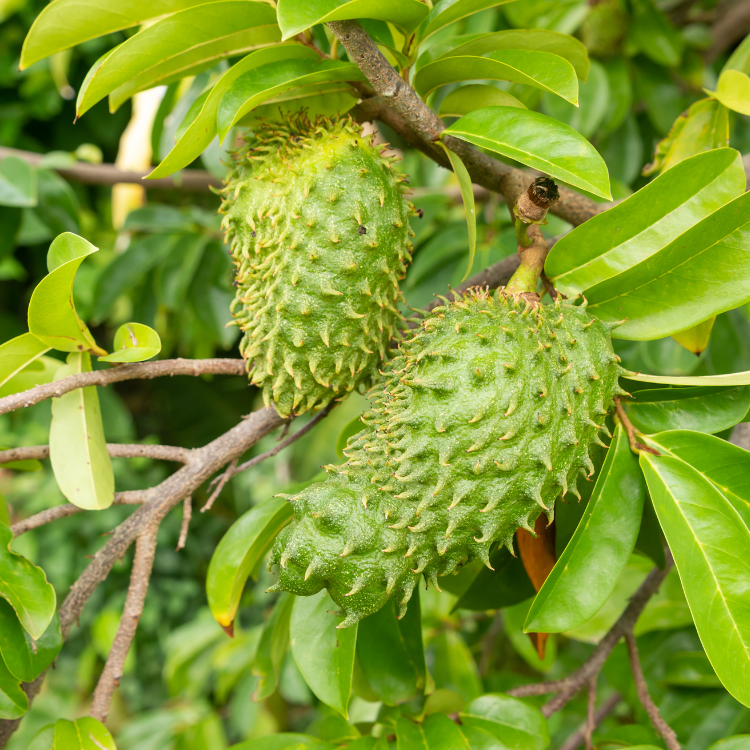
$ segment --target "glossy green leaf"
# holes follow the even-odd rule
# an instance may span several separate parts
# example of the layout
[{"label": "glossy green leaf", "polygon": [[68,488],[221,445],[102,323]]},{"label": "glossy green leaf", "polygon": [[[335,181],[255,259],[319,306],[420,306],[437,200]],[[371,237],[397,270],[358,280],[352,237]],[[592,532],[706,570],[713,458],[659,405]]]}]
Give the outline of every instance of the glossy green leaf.
[{"label": "glossy green leaf", "polygon": [[433,4],[429,15],[422,25],[418,35],[421,43],[440,30],[453,23],[472,14],[507,3],[511,0],[439,0]]},{"label": "glossy green leaf", "polygon": [[0,598],[0,656],[11,674],[21,681],[31,682],[51,664],[61,649],[62,643],[59,620],[56,615],[41,637],[34,642],[23,628],[14,610],[5,599]]},{"label": "glossy green leaf", "polygon": [[13,534],[9,527],[0,524],[0,596],[11,605],[24,629],[35,639],[41,638],[49,625],[55,612],[56,598],[54,590],[47,580],[44,571],[20,555],[10,551],[9,547]]},{"label": "glossy green leaf", "polygon": [[463,636],[454,630],[446,630],[433,639],[431,646],[433,660],[431,665],[436,688],[450,690],[457,694],[467,703],[480,695],[483,690],[478,668],[474,658]]},{"label": "glossy green leaf", "polygon": [[506,106],[527,109],[523,103],[510,94],[490,84],[469,84],[460,87],[449,93],[441,103],[439,113],[440,117],[450,116],[455,117],[460,117],[474,110],[489,106]]},{"label": "glossy green leaf", "polygon": [[28,698],[22,688],[19,680],[9,672],[3,660],[0,658],[0,719],[16,719],[21,717],[29,708]]},{"label": "glossy green leaf", "polygon": [[667,388],[637,391],[633,400],[623,400],[622,404],[630,420],[639,431],[646,433],[655,433],[671,430],[691,430],[708,433],[718,433],[733,426],[742,420],[750,408],[750,386],[739,386],[734,388],[713,387],[709,388]]},{"label": "glossy green leaf", "polygon": [[61,361],[52,357],[42,355],[32,361],[0,386],[0,397],[30,389],[38,385],[49,383],[53,381],[59,368],[64,365]]},{"label": "glossy green leaf", "polygon": [[73,303],[72,288],[76,272],[86,256],[99,250],[79,236],[66,232],[55,238],[50,246],[47,259],[49,274],[43,278],[34,290],[28,308],[29,331],[44,343],[55,349],[68,352],[92,351],[98,354],[107,354],[98,347],[85,323],[78,317]]},{"label": "glossy green leaf", "polygon": [[330,614],[338,608],[324,589],[316,595],[296,598],[291,616],[290,629],[291,650],[298,667],[309,687],[318,698],[347,718],[358,629],[357,625],[341,629],[337,627],[345,618]]},{"label": "glossy green leaf", "polygon": [[272,498],[246,512],[232,525],[218,544],[209,564],[206,583],[208,603],[212,613],[221,626],[231,633],[240,598],[248,577],[256,578],[264,555],[281,529],[291,520],[293,513],[290,503],[282,498]]},{"label": "glossy green leaf", "polygon": [[54,741],[53,750],[116,750],[116,745],[110,733],[102,723],[91,717],[83,717],[72,721],[58,719],[55,725]]},{"label": "glossy green leaf", "polygon": [[544,583],[531,606],[524,628],[526,632],[563,632],[583,624],[605,604],[614,590],[617,580],[632,553],[640,527],[645,494],[645,483],[636,458],[630,449],[627,433],[618,425],[590,500],[575,533]]},{"label": "glossy green leaf", "polygon": [[145,21],[208,2],[213,0],[156,0],[146,3],[141,0],[122,0],[115,5],[109,0],[55,0],[44,7],[37,17],[25,39],[21,56],[21,69],[26,68],[38,61],[55,53],[94,38],[140,24]]},{"label": "glossy green leaf", "polygon": [[471,273],[475,255],[477,242],[476,211],[472,181],[468,171],[458,155],[453,152],[441,143],[459,183],[465,211],[468,231],[468,243],[469,251],[468,256],[467,269],[461,281],[465,281]]},{"label": "glossy green leaf", "polygon": [[14,156],[6,156],[0,163],[0,206],[5,206],[22,208],[37,206],[37,177],[36,170],[24,160]]},{"label": "glossy green leaf", "polygon": [[420,68],[414,77],[413,84],[418,93],[424,97],[437,88],[455,82],[484,79],[509,81],[530,86],[553,93],[574,104],[578,102],[578,81],[572,65],[565,59],[552,53],[525,49],[503,49],[482,55],[454,55],[439,59]]},{"label": "glossy green leaf", "polygon": [[709,750],[750,750],[750,734],[744,734],[725,738],[710,746]]},{"label": "glossy green leaf", "polygon": [[634,551],[651,560],[659,569],[663,570],[667,566],[661,529],[650,496],[646,493],[641,524],[635,546]]},{"label": "glossy green leaf", "polygon": [[550,251],[545,266],[545,271],[558,289],[569,295],[585,290],[636,265],[659,251],[691,227],[744,192],[745,177],[740,154],[732,149],[719,149],[684,160],[617,205],[593,217],[556,242]]},{"label": "glossy green leaf", "polygon": [[750,547],[750,531],[727,499],[701,473],[678,458],[641,453],[640,460],[657,514],[672,552],[697,630],[707,656],[726,689],[743,705],[750,705],[750,618],[747,606],[747,592],[750,588],[750,563],[747,559],[747,551]]},{"label": "glossy green leaf", "polygon": [[114,349],[113,353],[99,358],[100,361],[115,362],[138,362],[150,359],[161,351],[161,341],[157,332],[148,326],[137,323],[128,323],[120,326],[117,331],[114,338]]},{"label": "glossy green leaf", "polygon": [[110,107],[112,112],[138,91],[193,75],[212,66],[220,59],[245,53],[253,48],[278,43],[281,35],[273,6],[252,0],[220,0],[208,4],[186,9],[165,18],[143,29],[113,50],[87,79],[79,91],[76,106],[78,118],[104,97],[111,94]]},{"label": "glossy green leaf", "polygon": [[750,78],[746,73],[735,70],[726,70],[720,75],[716,91],[705,91],[729,109],[745,115],[750,115]]},{"label": "glossy green leaf", "polygon": [[633,14],[632,23],[629,35],[629,41],[645,55],[661,65],[669,67],[676,67],[680,62],[685,44],[683,39],[678,30],[673,27],[664,14],[655,4],[652,0],[633,0]]},{"label": "glossy green leaf", "polygon": [[494,571],[482,566],[472,582],[455,604],[454,609],[468,609],[478,611],[490,609],[499,609],[515,605],[531,597],[535,596],[536,592],[526,573],[522,562],[519,557],[512,556],[504,546],[491,554],[490,561]]},{"label": "glossy green leaf", "polygon": [[[114,477],[111,462],[106,445],[97,390],[94,385],[74,390],[52,400],[52,420],[49,440],[51,465],[60,490],[71,503],[86,510],[101,510],[110,506],[114,498]],[[70,353],[67,359],[67,364],[57,372],[56,379],[91,371],[90,355],[86,353]]]},{"label": "glossy green leaf", "polygon": [[311,49],[300,44],[290,43],[252,52],[226,71],[213,87],[194,118],[179,137],[176,144],[158,166],[148,175],[148,179],[156,179],[168,176],[182,168],[187,166],[207,148],[217,133],[216,117],[220,100],[235,80],[247,72],[263,65],[287,59],[298,59],[319,60],[318,55]]},{"label": "glossy green leaf", "polygon": [[418,60],[415,68],[419,69],[432,62],[458,56],[482,57],[490,53],[502,50],[529,50],[550,53],[566,59],[573,67],[578,78],[586,82],[588,76],[590,63],[585,45],[577,39],[567,34],[540,28],[535,29],[511,29],[483,34],[466,35],[449,37],[446,41],[432,45]]},{"label": "glossy green leaf", "polygon": [[0,345],[0,389],[4,387],[9,381],[32,363],[36,361],[52,348],[29,333],[25,333]]},{"label": "glossy green leaf", "polygon": [[363,18],[380,20],[392,23],[408,32],[413,32],[429,14],[428,6],[415,0],[397,0],[397,2],[383,2],[383,0],[321,0],[279,0],[277,7],[278,22],[283,32],[283,39],[288,39],[319,23]]},{"label": "glossy green leaf", "polygon": [[648,437],[646,442],[656,448],[660,453],[671,455],[686,462],[713,483],[741,516],[746,525],[750,528],[750,452],[717,437],[685,430],[675,430]]},{"label": "glossy green leaf", "polygon": [[600,155],[583,137],[570,127],[539,113],[511,107],[492,107],[479,109],[468,114],[442,132],[465,140],[475,145],[501,154],[570,184],[610,200],[609,180],[606,166]]},{"label": "glossy green leaf", "polygon": [[253,666],[253,674],[260,677],[253,696],[254,701],[259,702],[269,697],[276,689],[286,653],[289,645],[289,626],[294,599],[293,595],[284,592],[279,597],[270,616],[264,625]]},{"label": "glossy green leaf", "polygon": [[698,323],[713,315],[732,309],[750,301],[750,193],[745,193],[705,218],[651,256],[625,271],[588,289],[589,311],[606,321],[626,321],[612,332],[614,337],[635,340],[646,340],[664,337]]},{"label": "glossy green leaf", "polygon": [[421,724],[403,716],[399,717],[396,723],[396,750],[471,750],[471,747],[459,728],[449,717],[441,713],[430,714]]},{"label": "glossy green leaf", "polygon": [[411,660],[407,645],[401,632],[400,623],[397,619],[393,601],[389,602],[377,612],[360,621],[357,643],[357,658],[368,683],[381,700],[390,705],[396,705],[410,700],[416,693],[419,676],[417,669]]},{"label": "glossy green leaf", "polygon": [[684,687],[711,688],[722,686],[707,657],[703,651],[684,651],[669,654],[665,661],[663,682],[668,685]]},{"label": "glossy green leaf", "polygon": [[509,750],[545,750],[551,741],[547,722],[539,709],[521,700],[499,693],[490,693],[475,699],[460,714],[462,725],[483,729],[501,741],[502,745]]},{"label": "glossy green leaf", "polygon": [[352,63],[331,60],[287,59],[264,65],[244,73],[234,80],[223,94],[217,110],[217,124],[220,141],[224,139],[229,130],[246,114],[259,105],[277,95],[294,88],[311,84],[339,81],[366,80],[357,66]]}]

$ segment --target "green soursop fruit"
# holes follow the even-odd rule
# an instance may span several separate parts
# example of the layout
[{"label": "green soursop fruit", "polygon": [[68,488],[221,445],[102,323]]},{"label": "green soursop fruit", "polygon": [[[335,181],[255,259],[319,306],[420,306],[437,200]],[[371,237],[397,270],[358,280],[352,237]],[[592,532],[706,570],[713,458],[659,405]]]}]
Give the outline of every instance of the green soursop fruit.
[{"label": "green soursop fruit", "polygon": [[496,541],[512,549],[512,537],[519,526],[532,531],[537,516],[544,511],[551,520],[556,499],[567,492],[577,496],[577,474],[590,475],[594,469],[588,450],[598,438],[618,387],[619,361],[611,346],[610,325],[590,316],[583,305],[568,303],[534,307],[499,293],[474,292],[434,310],[411,340],[404,342],[370,393],[372,408],[362,419],[367,427],[348,441],[345,465],[326,467],[329,477],[291,497],[295,518],[277,537],[269,567],[279,565],[280,581],[270,588],[310,596],[325,586],[346,615],[343,628],[378,610],[391,596],[397,598],[402,616],[420,574],[437,586],[437,577],[454,573],[457,567],[479,558],[489,565],[489,550]]},{"label": "green soursop fruit", "polygon": [[265,123],[234,156],[235,166],[223,191],[223,224],[236,268],[236,295],[231,312],[244,334],[239,348],[247,363],[252,383],[262,387],[266,405],[273,403],[282,417],[321,408],[371,379],[401,318],[397,305],[401,298],[398,285],[412,257],[408,217],[414,208],[404,198],[406,178],[391,169],[393,157],[385,158],[350,118],[310,120],[302,113],[284,122]]},{"label": "green soursop fruit", "polygon": [[608,57],[618,54],[621,50],[622,44],[628,32],[629,24],[629,17],[620,4],[619,0],[600,0],[596,2],[591,2],[591,7],[582,25],[581,32],[582,40],[590,55],[596,57]]}]

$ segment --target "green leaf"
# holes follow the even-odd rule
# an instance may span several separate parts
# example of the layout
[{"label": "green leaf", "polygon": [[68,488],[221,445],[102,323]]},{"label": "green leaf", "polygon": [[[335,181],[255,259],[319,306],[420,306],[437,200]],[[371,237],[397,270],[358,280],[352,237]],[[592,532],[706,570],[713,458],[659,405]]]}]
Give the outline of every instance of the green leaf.
[{"label": "green leaf", "polygon": [[513,159],[556,178],[604,198],[611,199],[607,169],[603,160],[590,143],[570,127],[539,113],[511,107],[493,107],[479,109],[466,115],[442,132]]},{"label": "green leaf", "polygon": [[49,383],[53,381],[59,368],[64,365],[60,360],[47,356],[40,356],[31,362],[3,384],[0,388],[0,397],[30,389],[38,385]]},{"label": "green leaf", "polygon": [[252,508],[235,521],[218,544],[209,564],[206,583],[208,603],[212,613],[221,626],[231,634],[240,598],[248,577],[256,578],[263,558],[279,531],[291,520],[293,513],[290,503],[282,498],[273,498]]},{"label": "green leaf", "polygon": [[439,113],[439,117],[460,117],[474,110],[489,106],[506,106],[527,109],[523,103],[510,94],[490,84],[469,84],[460,87],[449,93],[441,103]]},{"label": "green leaf", "polygon": [[465,210],[468,231],[469,251],[466,271],[461,281],[465,281],[470,275],[474,260],[477,239],[476,218],[476,212],[472,181],[467,169],[459,157],[441,142],[443,148],[447,155],[454,172],[458,180]]},{"label": "green leaf", "polygon": [[211,90],[195,117],[179,137],[175,146],[157,167],[148,175],[148,179],[156,179],[168,176],[182,168],[187,166],[207,148],[217,133],[216,117],[220,100],[235,80],[247,72],[257,67],[287,59],[300,59],[319,60],[318,55],[311,49],[299,44],[289,43],[253,52],[246,56],[222,75]]},{"label": "green leaf", "polygon": [[277,7],[278,23],[282,30],[284,41],[319,23],[365,18],[390,22],[410,33],[418,27],[429,13],[428,6],[416,0],[349,0],[348,2],[340,0],[279,0]]},{"label": "green leaf", "polygon": [[186,9],[165,18],[143,29],[113,50],[101,64],[96,64],[94,74],[88,77],[79,91],[75,111],[79,117],[106,96],[110,95],[110,110],[114,111],[131,96],[139,91],[196,74],[213,66],[220,59],[245,53],[256,47],[277,43],[281,39],[274,8],[267,3],[251,0],[221,0],[208,4]]},{"label": "green leaf", "polygon": [[[98,396],[95,386],[75,389],[52,401],[52,420],[49,439],[51,464],[55,478],[63,494],[72,504],[87,510],[101,510],[110,506],[114,498],[114,477],[111,462],[106,445]],[[67,364],[58,371],[56,379],[91,371],[91,362],[89,353],[68,354]]]},{"label": "green leaf", "polygon": [[444,42],[439,42],[428,49],[417,61],[416,68],[420,69],[430,62],[460,56],[483,57],[489,53],[504,50],[528,50],[550,53],[566,59],[573,67],[578,78],[586,82],[589,71],[589,61],[587,49],[583,43],[568,34],[542,29],[510,29],[486,34],[463,35],[450,37]]},{"label": "green leaf", "polygon": [[0,719],[15,719],[19,718],[25,714],[29,707],[28,699],[20,684],[19,680],[10,673],[3,660],[0,658]]},{"label": "green leaf", "polygon": [[459,728],[447,715],[439,713],[434,713],[427,717],[422,723],[418,723],[404,716],[399,717],[396,723],[396,750],[471,750],[471,747]]},{"label": "green leaf", "polygon": [[100,361],[115,362],[138,362],[150,359],[161,351],[161,341],[157,332],[148,326],[137,323],[129,323],[119,326],[114,338],[114,353],[99,358]]},{"label": "green leaf", "polygon": [[621,372],[621,377],[635,381],[680,386],[734,386],[750,384],[750,371],[746,371],[721,375],[695,376],[678,376],[654,375],[643,373],[626,372]]},{"label": "green leaf", "polygon": [[645,439],[647,443],[663,454],[669,454],[684,461],[706,477],[724,496],[732,505],[742,518],[745,524],[750,528],[750,452],[717,437],[684,430],[675,430],[654,435]]},{"label": "green leaf", "polygon": [[666,564],[666,560],[661,530],[650,496],[646,493],[641,524],[634,550],[652,561],[659,569],[664,570]]},{"label": "green leaf", "polygon": [[746,73],[735,70],[726,70],[720,75],[716,91],[705,90],[727,108],[745,115],[750,115],[750,78]]},{"label": "green leaf", "polygon": [[682,651],[670,654],[665,659],[663,680],[664,684],[684,687],[707,688],[722,687],[721,682],[714,671],[707,657],[703,651]]},{"label": "green leaf", "polygon": [[25,333],[0,345],[0,389],[4,387],[11,379],[40,358],[51,348],[30,333]]},{"label": "green leaf", "polygon": [[728,70],[735,70],[746,73],[750,73],[750,36],[748,34],[732,53],[722,69],[721,73]]},{"label": "green leaf", "polygon": [[646,340],[664,337],[750,301],[750,193],[745,193],[705,218],[651,256],[625,271],[588,289],[589,311],[606,321],[627,320],[613,332],[614,337],[635,340]]},{"label": "green leaf", "polygon": [[524,628],[526,632],[563,632],[579,626],[591,618],[608,600],[633,550],[640,527],[645,494],[645,484],[635,456],[630,449],[628,438],[624,430],[618,425],[591,498],[574,535],[547,578],[531,606]]},{"label": "green leaf", "polygon": [[396,705],[410,700],[416,693],[419,675],[416,667],[411,660],[400,626],[400,622],[396,618],[394,603],[390,601],[377,612],[360,621],[357,645],[357,659],[369,684],[380,699],[389,705]]},{"label": "green leaf", "polygon": [[708,750],[750,750],[750,734],[743,734],[725,738],[713,744]]},{"label": "green leaf", "polygon": [[19,680],[25,682],[31,682],[53,662],[62,646],[59,618],[55,616],[43,635],[35,642],[23,628],[14,610],[5,599],[0,598],[0,655],[11,674]]},{"label": "green leaf", "polygon": [[623,400],[622,404],[630,420],[639,431],[646,433],[656,433],[668,430],[691,430],[708,433],[718,433],[733,426],[742,420],[750,408],[750,387],[741,386],[733,388],[714,387],[710,388],[667,388],[637,391],[633,400]]},{"label": "green leaf", "polygon": [[461,634],[453,630],[446,630],[433,639],[431,643],[434,661],[431,665],[433,670],[435,686],[441,689],[446,689],[457,693],[462,699],[466,703],[481,695],[483,689],[479,671],[473,656]]},{"label": "green leaf", "polygon": [[37,205],[37,171],[24,160],[14,156],[6,156],[0,163],[0,206],[21,207],[33,207]]},{"label": "green leaf", "polygon": [[0,597],[4,598],[13,608],[23,628],[35,639],[41,638],[49,625],[55,612],[56,598],[53,587],[48,583],[44,571],[23,557],[11,551],[8,547],[14,535],[8,526],[0,524]]},{"label": "green leaf", "polygon": [[234,80],[223,94],[217,110],[217,124],[220,141],[224,139],[231,128],[246,114],[259,105],[275,96],[291,89],[310,84],[340,81],[366,80],[356,64],[331,60],[287,59],[264,65],[244,73]]},{"label": "green leaf", "polygon": [[750,547],[750,532],[728,500],[699,472],[680,459],[642,453],[640,460],[657,514],[673,555],[699,636],[711,664],[727,690],[744,705],[750,705],[750,618],[747,611],[746,594],[750,586],[750,563],[747,559],[747,551]]},{"label": "green leaf", "polygon": [[289,626],[294,599],[293,595],[284,592],[279,597],[270,616],[264,625],[263,630],[253,666],[253,674],[260,677],[253,696],[254,701],[259,702],[269,697],[276,689],[289,643]]},{"label": "green leaf", "polygon": [[85,323],[79,318],[74,307],[72,291],[74,278],[79,266],[88,255],[99,250],[79,236],[67,232],[57,236],[50,245],[47,262],[50,273],[42,279],[33,292],[28,309],[29,331],[43,342],[53,348],[67,352],[93,351],[98,354],[107,354],[98,347]]},{"label": "green leaf", "polygon": [[553,93],[574,104],[578,103],[578,81],[572,65],[565,59],[552,53],[535,50],[519,49],[501,49],[481,56],[471,55],[454,55],[439,59],[420,68],[414,77],[413,84],[417,92],[423,97],[441,86],[461,81],[486,79],[509,81],[530,86]]},{"label": "green leaf", "polygon": [[652,0],[633,0],[633,18],[628,41],[645,55],[661,65],[668,67],[676,67],[680,62],[684,47],[684,41],[678,30],[673,27],[664,14],[655,5]]},{"label": "green leaf", "polygon": [[330,744],[321,742],[318,738],[313,736],[294,733],[279,733],[258,738],[231,746],[231,750],[300,750],[303,748],[310,748],[310,750],[327,750],[332,747]]},{"label": "green leaf", "polygon": [[509,750],[545,750],[551,742],[547,722],[539,709],[518,699],[499,693],[490,693],[473,700],[460,715],[461,723],[468,727],[475,727],[486,731],[496,738]]},{"label": "green leaf", "polygon": [[295,598],[290,625],[290,634],[292,654],[306,682],[314,694],[324,703],[338,711],[344,718],[348,718],[348,706],[350,697],[358,625],[342,629],[336,627],[344,618],[331,615],[331,610],[335,610],[335,605],[325,590],[314,596]]},{"label": "green leaf", "polygon": [[593,217],[560,239],[551,249],[545,264],[545,271],[558,289],[571,296],[623,272],[656,253],[688,229],[745,191],[745,176],[740,154],[732,149],[720,149],[686,159],[642,188],[633,195],[604,212]]},{"label": "green leaf", "polygon": [[421,43],[437,32],[455,22],[472,14],[510,2],[512,0],[439,0],[433,4],[429,15],[420,29],[418,35]]},{"label": "green leaf", "polygon": [[94,38],[140,24],[145,21],[208,2],[213,0],[155,0],[147,3],[140,0],[122,0],[115,6],[108,0],[56,0],[44,7],[34,22],[24,42],[20,65],[21,69],[27,68],[36,62],[55,53]]},{"label": "green leaf", "polygon": [[54,741],[53,750],[116,750],[116,745],[110,733],[102,723],[92,717],[85,717],[72,721],[60,719],[55,723]]}]

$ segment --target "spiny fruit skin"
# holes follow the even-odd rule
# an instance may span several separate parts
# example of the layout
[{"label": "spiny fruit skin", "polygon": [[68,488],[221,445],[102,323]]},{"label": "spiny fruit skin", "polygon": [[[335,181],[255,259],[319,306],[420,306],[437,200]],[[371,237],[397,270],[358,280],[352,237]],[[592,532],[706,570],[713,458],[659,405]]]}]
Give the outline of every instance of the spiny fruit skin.
[{"label": "spiny fruit skin", "polygon": [[437,577],[452,573],[461,565],[479,558],[489,565],[490,548],[497,541],[512,549],[512,537],[518,526],[532,531],[536,517],[544,511],[551,520],[556,499],[568,491],[577,496],[576,479],[580,471],[588,477],[594,469],[588,450],[594,442],[602,444],[598,435],[614,396],[622,392],[618,385],[619,361],[611,346],[611,327],[588,314],[584,305],[560,304],[533,308],[507,297],[478,291],[434,310],[411,340],[405,341],[370,394],[372,409],[363,417],[366,427],[347,443],[347,464],[326,467],[330,476],[291,498],[296,519],[277,538],[269,566],[279,563],[280,581],[271,588],[310,596],[325,586],[346,615],[345,627],[378,610],[390,596],[398,599],[401,616],[421,573],[437,587]]},{"label": "spiny fruit skin", "polygon": [[583,23],[581,30],[582,40],[590,55],[596,57],[607,57],[615,55],[621,51],[622,44],[628,32],[629,24],[629,16],[622,8],[619,0],[599,0],[595,2],[590,2],[591,8]]},{"label": "spiny fruit skin", "polygon": [[240,347],[253,383],[262,387],[266,405],[273,404],[282,417],[319,409],[371,379],[401,318],[397,305],[401,299],[398,285],[412,257],[408,217],[414,209],[404,198],[406,178],[393,171],[391,164],[349,118],[332,121],[322,118],[311,121],[302,113],[286,121],[266,124],[235,155],[235,167],[223,191],[223,222],[236,268],[236,295],[231,311],[244,334]]}]

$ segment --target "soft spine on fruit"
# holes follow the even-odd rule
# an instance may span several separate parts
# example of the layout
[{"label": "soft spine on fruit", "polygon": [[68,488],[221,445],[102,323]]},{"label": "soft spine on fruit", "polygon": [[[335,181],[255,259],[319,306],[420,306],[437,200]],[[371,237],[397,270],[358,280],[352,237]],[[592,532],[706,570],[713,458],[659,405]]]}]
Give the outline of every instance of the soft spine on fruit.
[{"label": "soft spine on fruit", "polygon": [[330,476],[290,498],[296,518],[276,539],[269,567],[279,565],[280,581],[271,588],[310,596],[325,587],[346,615],[343,628],[378,610],[391,596],[397,599],[401,617],[421,575],[437,586],[437,578],[455,572],[458,567],[479,558],[489,566],[489,552],[496,542],[511,548],[517,527],[532,531],[537,516],[544,511],[551,521],[556,498],[570,493],[578,497],[577,476],[594,472],[588,448],[597,443],[614,396],[622,392],[618,385],[619,361],[611,346],[610,325],[590,316],[583,305],[564,303],[535,307],[498,293],[474,292],[434,310],[413,338],[404,342],[369,395],[373,408],[361,418],[367,427],[348,441],[346,465],[325,467]]},{"label": "soft spine on fruit", "polygon": [[222,193],[223,224],[236,268],[236,296],[232,305],[233,322],[244,332],[239,349],[247,362],[252,383],[262,387],[266,405],[272,405],[284,417],[322,408],[371,379],[401,323],[399,284],[411,259],[412,244],[408,218],[415,210],[404,198],[407,180],[392,169],[393,156],[385,158],[350,118],[331,121],[321,117],[311,122],[303,113],[283,122],[264,124],[234,155],[235,165]]}]

